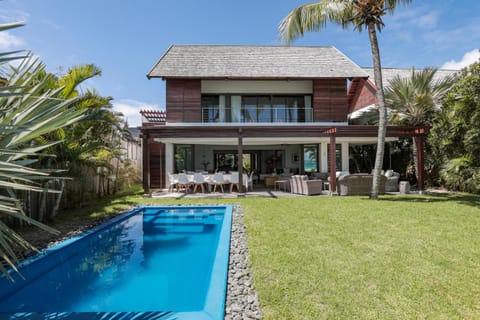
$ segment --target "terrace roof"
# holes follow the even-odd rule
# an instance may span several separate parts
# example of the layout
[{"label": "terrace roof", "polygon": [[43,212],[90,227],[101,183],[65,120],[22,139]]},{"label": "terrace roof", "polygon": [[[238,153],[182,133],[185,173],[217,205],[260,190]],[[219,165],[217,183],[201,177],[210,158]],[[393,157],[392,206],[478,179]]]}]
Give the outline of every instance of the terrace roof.
[{"label": "terrace roof", "polygon": [[148,78],[168,78],[253,79],[302,79],[325,78],[368,78],[368,74],[337,49],[333,46],[317,47],[277,46],[203,45],[172,45],[153,67],[147,75]]}]

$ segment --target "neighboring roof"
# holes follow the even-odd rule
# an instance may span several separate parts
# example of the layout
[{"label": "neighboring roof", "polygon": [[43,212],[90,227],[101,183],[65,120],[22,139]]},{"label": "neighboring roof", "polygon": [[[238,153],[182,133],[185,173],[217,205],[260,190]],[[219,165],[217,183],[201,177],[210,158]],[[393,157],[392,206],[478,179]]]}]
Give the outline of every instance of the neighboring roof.
[{"label": "neighboring roof", "polygon": [[[374,106],[377,102],[375,94],[376,88],[374,82],[374,72],[372,67],[368,67],[361,68],[369,74],[369,78],[361,89],[361,91],[354,87],[355,81],[352,81],[349,90],[352,88],[359,94],[353,97],[351,103],[349,103],[349,110],[350,118],[354,118],[366,111],[364,108],[368,108]],[[382,67],[382,79],[384,88],[389,87],[389,81],[398,75],[402,78],[408,78],[411,76],[412,68],[388,68]],[[456,70],[437,69],[435,74],[433,80],[437,81],[460,71]],[[425,69],[417,68],[416,71],[420,71]]]},{"label": "neighboring roof", "polygon": [[237,46],[215,45],[172,45],[147,75],[148,78],[156,77],[165,78],[230,78],[245,79],[260,78],[265,79],[308,78],[341,78],[368,77],[368,74],[337,49],[333,46],[321,47],[273,46]]},{"label": "neighboring roof", "polygon": [[[397,75],[403,78],[409,78],[411,75],[412,68],[386,68],[382,67],[382,77],[384,88],[388,86],[390,80],[392,79]],[[436,81],[440,80],[459,71],[460,70],[437,69],[435,74],[433,80]],[[363,70],[369,74],[369,80],[374,84],[374,73],[373,68],[369,67],[362,67]],[[420,71],[424,69],[421,68],[415,68],[416,71]]]},{"label": "neighboring roof", "polygon": [[139,138],[140,136],[140,131],[138,127],[128,127],[128,129],[131,133],[133,138]]}]

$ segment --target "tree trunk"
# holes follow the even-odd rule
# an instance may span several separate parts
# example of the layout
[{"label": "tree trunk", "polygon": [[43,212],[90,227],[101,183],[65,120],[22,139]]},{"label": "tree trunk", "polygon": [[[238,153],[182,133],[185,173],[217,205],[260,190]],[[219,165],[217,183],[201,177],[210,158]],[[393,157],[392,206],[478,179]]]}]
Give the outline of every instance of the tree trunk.
[{"label": "tree trunk", "polygon": [[52,210],[51,217],[52,218],[56,216],[60,208],[62,198],[64,190],[65,190],[65,181],[64,179],[60,179],[60,192],[56,198],[55,201],[55,203]]},{"label": "tree trunk", "polygon": [[381,172],[383,165],[383,159],[385,150],[385,142],[387,122],[387,116],[384,96],[383,83],[381,69],[380,52],[379,50],[377,37],[374,23],[368,23],[368,30],[372,53],[374,72],[374,77],[376,89],[376,95],[378,104],[379,116],[378,132],[376,156],[374,170],[372,186],[370,197],[372,199],[378,199]]}]

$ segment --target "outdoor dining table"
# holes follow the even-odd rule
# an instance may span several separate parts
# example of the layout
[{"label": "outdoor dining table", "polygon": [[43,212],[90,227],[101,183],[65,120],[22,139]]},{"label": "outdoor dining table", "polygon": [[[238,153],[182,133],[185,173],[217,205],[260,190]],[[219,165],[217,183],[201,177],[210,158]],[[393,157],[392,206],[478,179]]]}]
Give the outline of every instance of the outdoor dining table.
[{"label": "outdoor dining table", "polygon": [[[206,191],[211,192],[211,184],[214,180],[214,178],[215,174],[201,174],[204,178],[205,184],[206,182],[208,186]],[[225,173],[224,175],[223,173],[223,177],[225,184],[230,184],[231,182],[231,174],[229,174]],[[243,174],[243,185],[246,189],[248,186],[248,176],[247,174]],[[186,175],[188,179],[188,181],[193,183],[194,181],[194,174],[187,173]]]}]

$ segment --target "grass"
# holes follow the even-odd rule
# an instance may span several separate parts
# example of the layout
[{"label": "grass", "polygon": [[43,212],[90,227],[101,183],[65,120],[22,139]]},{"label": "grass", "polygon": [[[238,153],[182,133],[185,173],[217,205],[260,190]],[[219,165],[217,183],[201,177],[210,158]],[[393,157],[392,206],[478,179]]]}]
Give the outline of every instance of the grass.
[{"label": "grass", "polygon": [[90,212],[90,216],[108,216],[113,211],[136,204],[161,204],[238,203],[243,206],[255,286],[259,295],[264,319],[480,319],[480,197],[468,195],[417,196],[385,196],[376,202],[363,197],[250,198],[243,199],[181,200],[143,198],[138,192],[133,195],[114,198]]}]

